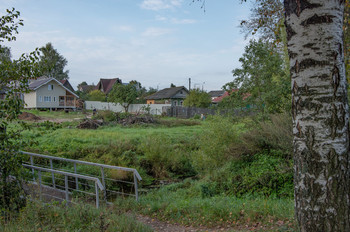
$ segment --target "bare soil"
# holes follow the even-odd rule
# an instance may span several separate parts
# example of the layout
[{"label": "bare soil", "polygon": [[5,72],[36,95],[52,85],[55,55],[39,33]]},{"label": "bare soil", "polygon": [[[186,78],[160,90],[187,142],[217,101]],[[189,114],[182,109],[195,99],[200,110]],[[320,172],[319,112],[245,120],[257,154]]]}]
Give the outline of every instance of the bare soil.
[{"label": "bare soil", "polygon": [[21,112],[23,113],[19,115],[18,118],[22,120],[33,121],[38,121],[43,119],[31,113],[25,112]]}]

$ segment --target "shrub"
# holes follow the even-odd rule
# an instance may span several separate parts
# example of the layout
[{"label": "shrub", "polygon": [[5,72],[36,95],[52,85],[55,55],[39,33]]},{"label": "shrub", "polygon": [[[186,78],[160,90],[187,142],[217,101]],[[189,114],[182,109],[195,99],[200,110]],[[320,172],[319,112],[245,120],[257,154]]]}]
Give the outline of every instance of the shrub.
[{"label": "shrub", "polygon": [[283,114],[276,114],[270,116],[270,120],[257,122],[257,123],[250,126],[254,128],[253,129],[243,134],[243,140],[246,145],[248,154],[252,154],[258,153],[264,150],[278,150],[282,151],[283,155],[291,159],[291,157],[293,150],[292,118],[286,113]]},{"label": "shrub", "polygon": [[232,148],[232,146],[241,145],[240,134],[243,130],[243,125],[238,124],[234,124],[229,118],[219,116],[215,116],[206,124],[203,133],[200,135],[198,143],[198,151],[194,152],[193,157],[195,166],[197,171],[202,174],[216,170],[221,167],[229,160],[236,159],[236,154],[240,155],[240,151]]},{"label": "shrub", "polygon": [[145,169],[147,173],[157,178],[166,178],[172,176],[184,177],[191,176],[195,175],[195,171],[192,165],[192,161],[189,154],[181,147],[177,146],[172,142],[170,138],[165,135],[154,135],[149,138],[144,140],[139,146],[140,152],[144,154],[140,162],[141,167]]},{"label": "shrub", "polygon": [[117,116],[115,112],[108,110],[104,110],[106,111],[100,111],[92,118],[95,119],[101,119],[105,122],[112,122],[117,120]]}]

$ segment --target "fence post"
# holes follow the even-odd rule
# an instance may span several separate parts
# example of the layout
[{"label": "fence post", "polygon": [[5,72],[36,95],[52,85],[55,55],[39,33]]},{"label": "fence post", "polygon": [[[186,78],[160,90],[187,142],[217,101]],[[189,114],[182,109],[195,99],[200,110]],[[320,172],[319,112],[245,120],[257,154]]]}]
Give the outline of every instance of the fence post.
[{"label": "fence post", "polygon": [[[31,166],[34,166],[33,156],[30,156],[30,160]],[[33,181],[34,182],[35,182],[35,178],[34,173],[35,175],[33,167],[32,169]]]},{"label": "fence post", "polygon": [[68,186],[68,177],[69,176],[65,175],[65,192],[66,202],[66,206],[68,206],[69,196],[69,192],[68,189],[69,191]]},{"label": "fence post", "polygon": [[[56,188],[55,181],[55,177],[53,172],[51,173],[52,175],[52,180],[53,188]],[[53,162],[51,158],[50,161],[50,168],[53,169]]]},{"label": "fence post", "polygon": [[96,196],[96,208],[99,208],[99,191],[98,187],[97,182],[95,182],[95,186]]},{"label": "fence post", "polygon": [[107,196],[106,187],[105,178],[104,169],[105,168],[101,167],[101,174],[102,184],[104,188],[104,199],[107,203]]},{"label": "fence post", "polygon": [[38,171],[39,185],[39,196],[41,202],[42,200],[42,184],[41,186],[42,181],[41,174],[41,170]]},{"label": "fence post", "polygon": [[[79,186],[78,179],[79,178],[75,177],[76,189],[77,191],[79,188]],[[74,163],[74,173],[77,174],[77,170],[76,163]]]},{"label": "fence post", "polygon": [[137,178],[135,172],[133,173],[134,179],[134,183],[135,193],[136,201],[138,201],[138,187]]}]

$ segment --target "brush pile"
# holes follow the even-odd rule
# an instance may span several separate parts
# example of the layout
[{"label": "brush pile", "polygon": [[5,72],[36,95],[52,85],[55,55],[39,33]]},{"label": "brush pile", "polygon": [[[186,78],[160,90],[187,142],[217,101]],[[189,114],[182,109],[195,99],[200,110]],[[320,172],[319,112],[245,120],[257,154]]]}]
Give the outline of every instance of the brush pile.
[{"label": "brush pile", "polygon": [[128,117],[117,120],[118,124],[122,124],[124,126],[136,124],[146,124],[155,123],[156,121],[152,116],[148,115],[131,115],[131,113]]},{"label": "brush pile", "polygon": [[76,127],[79,129],[96,129],[102,125],[103,123],[103,121],[101,120],[89,119],[85,119]]}]

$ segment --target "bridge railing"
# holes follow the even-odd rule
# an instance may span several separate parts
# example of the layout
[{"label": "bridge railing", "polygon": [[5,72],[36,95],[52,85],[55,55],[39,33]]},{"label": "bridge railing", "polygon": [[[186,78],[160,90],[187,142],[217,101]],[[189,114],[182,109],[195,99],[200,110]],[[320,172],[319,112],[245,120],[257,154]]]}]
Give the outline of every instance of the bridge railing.
[{"label": "bridge railing", "polygon": [[[134,196],[137,201],[139,196],[138,191],[138,181],[143,180],[136,169],[102,164],[84,161],[52,156],[22,151],[23,154],[29,156],[29,162],[25,163],[26,167],[31,169],[34,178],[34,173],[39,171],[38,167],[41,168],[75,174],[75,175],[65,175],[68,180],[69,189],[73,191],[81,192],[81,190],[85,190],[94,187],[86,183],[87,178],[79,178],[79,175],[94,177],[100,179],[100,182],[103,187],[103,197],[106,202],[109,203],[119,195],[130,196]],[[65,186],[60,185],[64,180],[60,177],[62,173],[58,173],[52,171],[48,174],[52,176],[45,176],[46,183],[42,182],[42,183],[56,189],[65,189]],[[127,175],[118,173],[119,172],[127,173]],[[123,177],[125,178],[116,178],[119,176]],[[50,178],[50,183],[46,181]],[[70,169],[66,167],[70,165]]]},{"label": "bridge railing", "polygon": [[[70,176],[71,177],[93,181],[95,182],[95,194],[94,194],[96,198],[96,207],[99,208],[100,203],[99,190],[104,191],[104,187],[98,178],[94,177],[86,176],[72,173],[66,172],[50,169],[40,167],[24,164],[23,165],[24,167],[29,168],[33,170],[37,170],[38,172],[38,181],[37,183],[39,187],[39,196],[42,201],[43,191],[42,172],[48,172],[52,174],[59,174],[64,176],[65,190],[65,198],[66,204],[67,206],[70,201],[72,203],[69,196],[70,195],[69,188],[68,177]],[[52,193],[49,197],[54,197]],[[55,197],[59,199],[61,198],[57,197]]]}]

